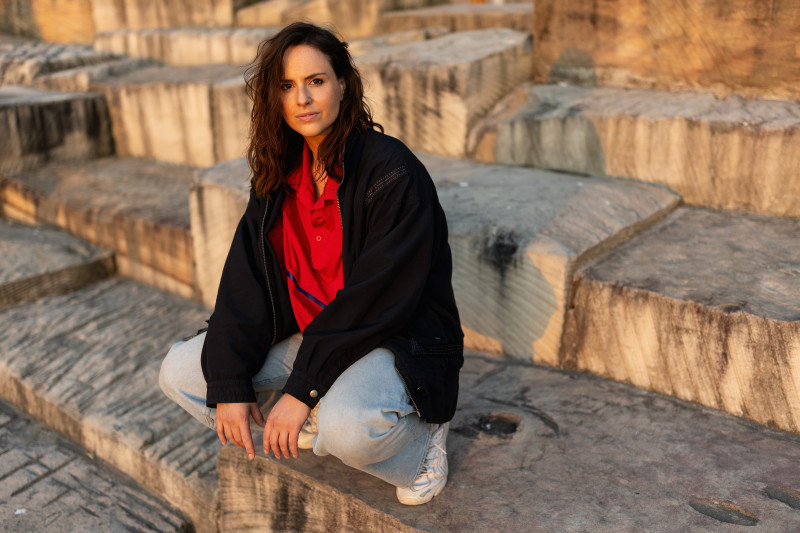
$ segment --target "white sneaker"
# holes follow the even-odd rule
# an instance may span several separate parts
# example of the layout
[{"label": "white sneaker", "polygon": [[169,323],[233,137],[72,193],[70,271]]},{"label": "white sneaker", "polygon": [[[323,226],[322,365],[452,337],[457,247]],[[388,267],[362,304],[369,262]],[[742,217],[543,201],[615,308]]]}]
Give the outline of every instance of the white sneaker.
[{"label": "white sneaker", "polygon": [[449,423],[444,423],[434,429],[428,444],[427,452],[422,466],[416,478],[409,487],[397,487],[396,494],[400,503],[407,505],[420,505],[428,502],[442,491],[447,482],[448,468],[448,462],[446,452],[446,440],[449,427]]},{"label": "white sneaker", "polygon": [[317,421],[317,414],[319,402],[311,411],[298,436],[298,449],[312,449],[313,445],[313,438],[318,434]]}]

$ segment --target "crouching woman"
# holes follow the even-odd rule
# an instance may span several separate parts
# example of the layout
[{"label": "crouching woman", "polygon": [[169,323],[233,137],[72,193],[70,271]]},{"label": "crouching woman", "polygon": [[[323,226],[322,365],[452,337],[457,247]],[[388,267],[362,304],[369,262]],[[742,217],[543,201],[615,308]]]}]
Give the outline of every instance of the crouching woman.
[{"label": "crouching woman", "polygon": [[[445,217],[430,177],[423,165],[401,142],[382,133],[364,100],[362,81],[345,44],[328,31],[307,23],[292,24],[264,43],[246,78],[253,105],[248,158],[252,174],[250,198],[227,257],[214,310],[205,333],[172,347],[162,366],[159,383],[168,396],[217,433],[222,444],[233,443],[255,457],[251,427],[263,427],[263,451],[284,458],[297,457],[299,448],[310,448],[318,455],[333,455],[348,465],[395,485],[399,502],[412,505],[428,502],[443,489],[447,479],[446,440],[449,422],[456,409],[459,371],[463,362],[463,338],[451,283],[452,264]],[[264,419],[258,401],[274,390],[283,392]]]}]

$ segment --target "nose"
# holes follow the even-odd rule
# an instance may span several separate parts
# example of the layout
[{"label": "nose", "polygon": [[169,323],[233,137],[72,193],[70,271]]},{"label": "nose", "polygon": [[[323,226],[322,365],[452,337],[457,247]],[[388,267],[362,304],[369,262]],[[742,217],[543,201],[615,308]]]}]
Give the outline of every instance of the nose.
[{"label": "nose", "polygon": [[309,88],[304,84],[300,86],[297,92],[297,103],[300,105],[308,105],[311,101],[311,94]]}]

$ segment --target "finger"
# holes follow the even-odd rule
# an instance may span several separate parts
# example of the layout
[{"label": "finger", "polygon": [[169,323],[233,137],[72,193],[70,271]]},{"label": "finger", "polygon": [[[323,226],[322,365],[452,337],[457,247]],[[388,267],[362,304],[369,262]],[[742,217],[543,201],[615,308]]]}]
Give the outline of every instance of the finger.
[{"label": "finger", "polygon": [[256,423],[261,427],[265,427],[266,422],[265,421],[263,415],[257,405],[258,404],[251,404],[251,409],[250,407],[251,415]]},{"label": "finger", "polygon": [[288,435],[288,442],[289,448],[293,457],[296,458],[298,457],[298,449],[297,445],[298,441],[299,431],[293,431]]},{"label": "finger", "polygon": [[284,457],[288,459],[290,456],[289,443],[288,445],[289,436],[288,432],[283,431],[278,440]]},{"label": "finger", "polygon": [[265,455],[269,455],[270,449],[271,449],[270,444],[270,440],[269,440],[272,429],[272,423],[268,420],[264,428],[263,439],[263,448]]},{"label": "finger", "polygon": [[240,429],[244,447],[250,460],[254,459],[255,453],[252,438],[252,434],[249,427],[249,421],[247,424],[247,429],[242,428]]},{"label": "finger", "polygon": [[236,447],[241,448],[242,446],[241,439],[239,433],[238,427],[234,425],[230,424],[226,426],[226,434],[230,442],[234,444]]},{"label": "finger", "polygon": [[273,426],[273,428],[270,434],[270,446],[276,458],[279,459],[281,458],[281,454],[280,449],[278,442],[279,433]]},{"label": "finger", "polygon": [[222,445],[225,446],[227,442],[224,432],[224,427],[221,420],[218,415],[216,418],[216,428],[218,437]]}]

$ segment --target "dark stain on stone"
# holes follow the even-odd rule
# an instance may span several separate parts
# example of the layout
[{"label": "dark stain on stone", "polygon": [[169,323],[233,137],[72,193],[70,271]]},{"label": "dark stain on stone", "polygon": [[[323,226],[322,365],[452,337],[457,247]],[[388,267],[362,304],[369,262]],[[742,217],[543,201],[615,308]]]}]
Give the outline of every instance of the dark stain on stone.
[{"label": "dark stain on stone", "polygon": [[271,530],[276,531],[304,531],[306,523],[305,498],[305,491],[294,491],[294,494],[290,494],[290,489],[286,484],[288,480],[282,480],[279,488],[274,495],[274,513],[271,517]]},{"label": "dark stain on stone", "polygon": [[779,485],[768,485],[763,491],[765,495],[772,499],[778,500],[795,509],[800,510],[800,491],[793,490]]},{"label": "dark stain on stone", "polygon": [[497,413],[489,415],[481,415],[476,418],[471,416],[465,424],[453,428],[453,431],[468,438],[475,439],[482,433],[496,437],[506,439],[510,439],[517,430],[520,420],[518,416],[508,413]]},{"label": "dark stain on stone", "polygon": [[750,511],[732,502],[713,498],[701,498],[695,497],[690,500],[689,505],[694,509],[702,514],[723,522],[738,525],[753,526],[757,525],[759,519]]},{"label": "dark stain on stone", "polygon": [[503,279],[508,269],[514,264],[516,253],[519,248],[518,236],[512,231],[505,231],[501,230],[495,234],[485,238],[482,247],[480,258],[497,269]]}]

